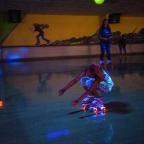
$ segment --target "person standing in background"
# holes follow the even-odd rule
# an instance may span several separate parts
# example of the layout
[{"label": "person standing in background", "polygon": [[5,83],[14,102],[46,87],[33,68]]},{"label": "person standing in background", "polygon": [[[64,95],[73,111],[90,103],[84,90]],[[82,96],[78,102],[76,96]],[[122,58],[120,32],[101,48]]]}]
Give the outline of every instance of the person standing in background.
[{"label": "person standing in background", "polygon": [[105,50],[107,53],[107,59],[106,63],[109,64],[111,64],[111,38],[112,34],[111,29],[108,22],[108,19],[104,19],[100,28],[99,31],[100,46],[101,50],[100,61],[99,63],[102,65],[104,64],[104,60]]},{"label": "person standing in background", "polygon": [[122,34],[119,39],[118,42],[119,51],[120,57],[120,62],[124,52],[125,59],[125,61],[127,56],[126,43],[126,34]]}]

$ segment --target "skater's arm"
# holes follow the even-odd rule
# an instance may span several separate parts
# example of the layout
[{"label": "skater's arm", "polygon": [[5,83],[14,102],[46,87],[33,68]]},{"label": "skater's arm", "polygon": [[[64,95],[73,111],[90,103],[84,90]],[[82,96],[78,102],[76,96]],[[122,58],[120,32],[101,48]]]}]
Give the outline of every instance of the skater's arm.
[{"label": "skater's arm", "polygon": [[59,96],[63,95],[65,91],[69,89],[70,88],[79,81],[82,76],[84,76],[84,72],[82,72],[79,74],[72,80],[63,88],[59,90]]},{"label": "skater's arm", "polygon": [[73,101],[72,100],[72,105],[75,106],[76,105],[86,97],[89,93],[89,91],[85,91],[79,98]]},{"label": "skater's arm", "polygon": [[91,88],[90,87],[89,94],[96,96],[99,96],[99,94],[97,90],[98,88],[98,86],[100,82],[100,80],[99,80],[95,81],[95,82]]},{"label": "skater's arm", "polygon": [[92,87],[93,88],[89,89],[85,88],[86,90],[79,98],[73,101],[72,100],[72,105],[75,106],[76,105],[84,99],[87,95],[91,95],[98,96],[99,98],[99,94],[97,90],[96,90],[99,83],[99,81],[96,81]]},{"label": "skater's arm", "polygon": [[99,81],[104,81],[104,77],[102,69],[100,66],[97,66],[95,69],[98,79],[96,80],[98,81],[101,82]]}]

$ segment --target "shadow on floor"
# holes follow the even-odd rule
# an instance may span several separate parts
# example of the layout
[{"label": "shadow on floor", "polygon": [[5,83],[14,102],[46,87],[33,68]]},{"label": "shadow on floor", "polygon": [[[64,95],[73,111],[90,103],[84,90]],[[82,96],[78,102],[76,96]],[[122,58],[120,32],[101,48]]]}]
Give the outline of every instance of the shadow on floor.
[{"label": "shadow on floor", "polygon": [[[112,102],[106,103],[105,105],[108,112],[111,112],[121,114],[127,114],[132,112],[133,111],[129,104],[122,102],[114,101]],[[69,112],[68,115],[72,115],[78,113],[83,112],[83,110],[77,110],[75,111]],[[90,115],[91,117],[91,114]]]},{"label": "shadow on floor", "polygon": [[108,111],[111,112],[122,114],[127,114],[132,112],[133,111],[129,104],[127,103],[115,101],[107,103],[105,105]]}]

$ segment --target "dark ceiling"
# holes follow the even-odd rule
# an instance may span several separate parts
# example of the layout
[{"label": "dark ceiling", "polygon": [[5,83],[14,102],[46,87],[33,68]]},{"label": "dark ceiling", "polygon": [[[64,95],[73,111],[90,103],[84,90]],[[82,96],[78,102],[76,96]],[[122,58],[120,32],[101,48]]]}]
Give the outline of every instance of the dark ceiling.
[{"label": "dark ceiling", "polygon": [[105,0],[105,3],[102,5],[96,5],[94,2],[94,0],[0,0],[0,8],[2,11],[10,9],[18,9],[22,10],[22,12],[26,13],[30,13],[49,14],[61,14],[80,15],[99,15],[113,13],[121,13],[122,15],[131,16],[144,16],[144,0]]}]

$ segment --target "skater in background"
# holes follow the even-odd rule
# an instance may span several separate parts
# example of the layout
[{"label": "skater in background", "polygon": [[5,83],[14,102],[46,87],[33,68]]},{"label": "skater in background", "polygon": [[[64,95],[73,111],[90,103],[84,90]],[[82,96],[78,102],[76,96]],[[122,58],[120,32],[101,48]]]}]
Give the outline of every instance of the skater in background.
[{"label": "skater in background", "polygon": [[72,80],[63,88],[59,90],[59,96],[63,95],[67,90],[75,84],[80,81],[81,86],[85,89],[85,92],[77,99],[73,101],[72,100],[72,105],[74,106],[80,102],[86,97],[88,96],[92,96],[92,99],[90,99],[89,103],[92,102],[95,97],[99,99],[101,98],[98,91],[108,92],[111,91],[112,88],[114,84],[111,78],[107,73],[100,65],[93,64],[88,67],[88,68],[81,72]]},{"label": "skater in background", "polygon": [[49,40],[45,37],[44,29],[50,28],[49,27],[49,25],[47,24],[42,24],[34,23],[33,26],[33,32],[38,32],[38,34],[36,36],[36,45],[40,45],[40,38],[44,40],[46,43],[47,44],[49,44]]},{"label": "skater in background", "polygon": [[121,60],[123,55],[123,53],[126,61],[127,56],[126,43],[126,34],[122,34],[119,39],[118,42],[119,51],[120,57],[120,62]]},{"label": "skater in background", "polygon": [[108,19],[104,19],[102,24],[99,30],[100,47],[101,49],[100,62],[98,62],[102,65],[104,64],[104,60],[105,50],[107,53],[107,59],[106,63],[109,64],[111,64],[111,38],[112,34],[111,29],[108,22]]}]

